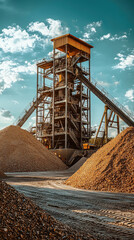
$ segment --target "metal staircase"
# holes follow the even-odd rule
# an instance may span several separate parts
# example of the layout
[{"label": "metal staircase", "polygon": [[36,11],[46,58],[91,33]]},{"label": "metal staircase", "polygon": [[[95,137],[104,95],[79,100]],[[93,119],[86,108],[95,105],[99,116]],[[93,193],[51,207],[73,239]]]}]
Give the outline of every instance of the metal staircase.
[{"label": "metal staircase", "polygon": [[36,102],[35,97],[33,100],[23,112],[19,117],[17,121],[15,123],[16,126],[22,127],[22,126],[27,120],[31,115],[33,113],[37,106],[37,104],[40,104],[44,98],[44,94],[41,94],[38,98]]},{"label": "metal staircase", "polygon": [[75,144],[78,149],[80,149],[80,145],[73,130],[69,129],[69,134],[71,138]]}]

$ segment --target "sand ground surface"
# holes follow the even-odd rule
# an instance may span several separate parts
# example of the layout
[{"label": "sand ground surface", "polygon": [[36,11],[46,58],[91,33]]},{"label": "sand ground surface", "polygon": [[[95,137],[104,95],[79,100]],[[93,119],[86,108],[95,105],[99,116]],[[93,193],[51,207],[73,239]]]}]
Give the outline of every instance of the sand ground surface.
[{"label": "sand ground surface", "polygon": [[134,194],[120,193],[100,192],[98,191],[82,190],[65,185],[64,182],[66,179],[72,175],[72,173],[68,171],[57,171],[55,172],[40,172],[6,173],[8,177],[6,180],[7,183],[11,185],[17,190],[33,200],[36,204],[58,220],[70,226],[75,229],[84,231],[89,233],[99,240],[117,239],[124,240],[132,240],[134,236]]}]

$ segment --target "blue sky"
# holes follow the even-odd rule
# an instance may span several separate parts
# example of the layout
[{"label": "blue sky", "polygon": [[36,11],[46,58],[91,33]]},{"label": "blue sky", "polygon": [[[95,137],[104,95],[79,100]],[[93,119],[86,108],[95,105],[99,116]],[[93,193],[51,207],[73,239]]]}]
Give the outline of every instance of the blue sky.
[{"label": "blue sky", "polygon": [[[43,0],[38,1],[36,0],[23,1],[13,0],[0,0],[0,129],[8,125],[12,124],[19,115],[32,100],[36,94],[36,62],[44,58],[49,58],[52,50],[52,44],[50,38],[67,33],[70,33],[94,46],[91,53],[91,77],[101,84],[106,90],[130,111],[134,111],[134,27],[134,0],[97,0],[69,1],[53,0],[49,1]],[[104,106],[96,97],[92,95],[92,126],[99,124],[103,112]],[[35,122],[34,114],[24,126],[26,129]]]}]

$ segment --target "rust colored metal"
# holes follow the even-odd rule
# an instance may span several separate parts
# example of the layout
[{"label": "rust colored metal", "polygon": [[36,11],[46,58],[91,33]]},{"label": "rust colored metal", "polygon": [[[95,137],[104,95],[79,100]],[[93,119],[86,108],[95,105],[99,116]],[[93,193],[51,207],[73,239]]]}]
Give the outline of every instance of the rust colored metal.
[{"label": "rust colored metal", "polygon": [[[53,51],[52,58],[48,60],[43,59],[42,61],[37,63],[37,87],[36,98],[29,107],[17,121],[16,125],[21,127],[26,121],[35,109],[36,111],[36,132],[34,127],[33,133],[36,137],[39,140],[49,149],[83,149],[84,144],[89,142],[89,140],[92,134],[91,127],[91,106],[90,91],[98,97],[106,106],[96,137],[97,139],[104,117],[105,121],[105,125],[103,133],[102,140],[108,141],[108,131],[109,127],[114,127],[115,119],[117,115],[116,125],[117,123],[116,129],[119,134],[119,117],[130,126],[134,126],[134,120],[130,113],[119,103],[114,99],[96,82],[91,82],[90,69],[90,65],[91,49],[93,46],[70,34],[67,34],[62,36],[52,39],[53,45]],[[111,111],[109,117],[107,111]]]},{"label": "rust colored metal", "polygon": [[100,145],[104,145],[103,144],[108,142],[109,138],[109,131],[112,127],[113,128],[117,130],[117,136],[120,132],[120,127],[119,120],[119,116],[112,111],[106,104],[104,110],[100,123],[100,124],[97,131],[94,142],[95,146],[97,143],[97,138],[100,138],[101,140]]},{"label": "rust colored metal", "polygon": [[[91,132],[90,109],[90,91],[88,87],[77,78],[78,65],[83,74],[87,76],[90,82],[90,68],[86,69],[84,68],[85,62],[90,62],[90,50],[93,46],[90,45],[79,39],[69,34],[66,35],[52,39],[53,43],[53,56],[51,61],[43,61],[37,64],[37,100],[40,99],[40,95],[44,96],[43,100],[38,104],[37,102],[36,115],[36,137],[46,146],[50,149],[69,148],[78,149],[82,149],[83,144],[89,140]],[[56,54],[57,49],[61,51],[63,56],[57,56],[57,52]],[[58,51],[58,55],[62,55],[59,53]],[[90,66],[90,63],[87,65]]]}]

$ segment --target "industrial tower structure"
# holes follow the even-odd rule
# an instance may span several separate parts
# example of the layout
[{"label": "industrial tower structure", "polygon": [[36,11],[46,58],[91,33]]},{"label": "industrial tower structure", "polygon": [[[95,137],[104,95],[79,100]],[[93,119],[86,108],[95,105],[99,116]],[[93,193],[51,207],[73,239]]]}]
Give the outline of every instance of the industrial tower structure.
[{"label": "industrial tower structure", "polygon": [[[53,59],[49,61],[43,61],[37,64],[37,97],[36,120],[36,135],[39,140],[46,146],[53,149],[65,148],[82,149],[84,143],[88,141],[91,135],[91,120],[90,97],[90,91],[88,87],[82,81],[77,78],[78,73],[80,72],[87,77],[87,78],[90,83],[90,53],[92,46],[85,42],[69,34],[67,34],[62,36],[52,39],[53,45]],[[63,53],[63,56],[56,56],[61,54],[59,53]],[[40,103],[37,99],[41,99]],[[58,49],[58,55],[56,52]],[[87,68],[83,68],[84,65]]]},{"label": "industrial tower structure", "polygon": [[118,134],[119,132],[119,117],[129,126],[134,126],[134,119],[131,113],[115,99],[107,93],[105,89],[100,86],[97,81],[91,81],[90,72],[90,60],[91,48],[94,47],[70,34],[67,34],[62,36],[52,39],[53,45],[53,55],[51,60],[43,60],[37,64],[37,95],[35,100],[33,100],[29,107],[24,111],[17,121],[15,125],[22,127],[23,125],[36,109],[36,128],[32,133],[36,135],[37,139],[39,140],[47,147],[54,150],[55,154],[62,155],[63,160],[68,164],[69,164],[71,154],[74,152],[74,149],[85,149],[88,145],[91,134],[91,108],[90,91],[102,101],[105,105],[105,109],[96,135],[95,142],[101,132],[102,144],[108,142],[108,128],[116,128]]}]

